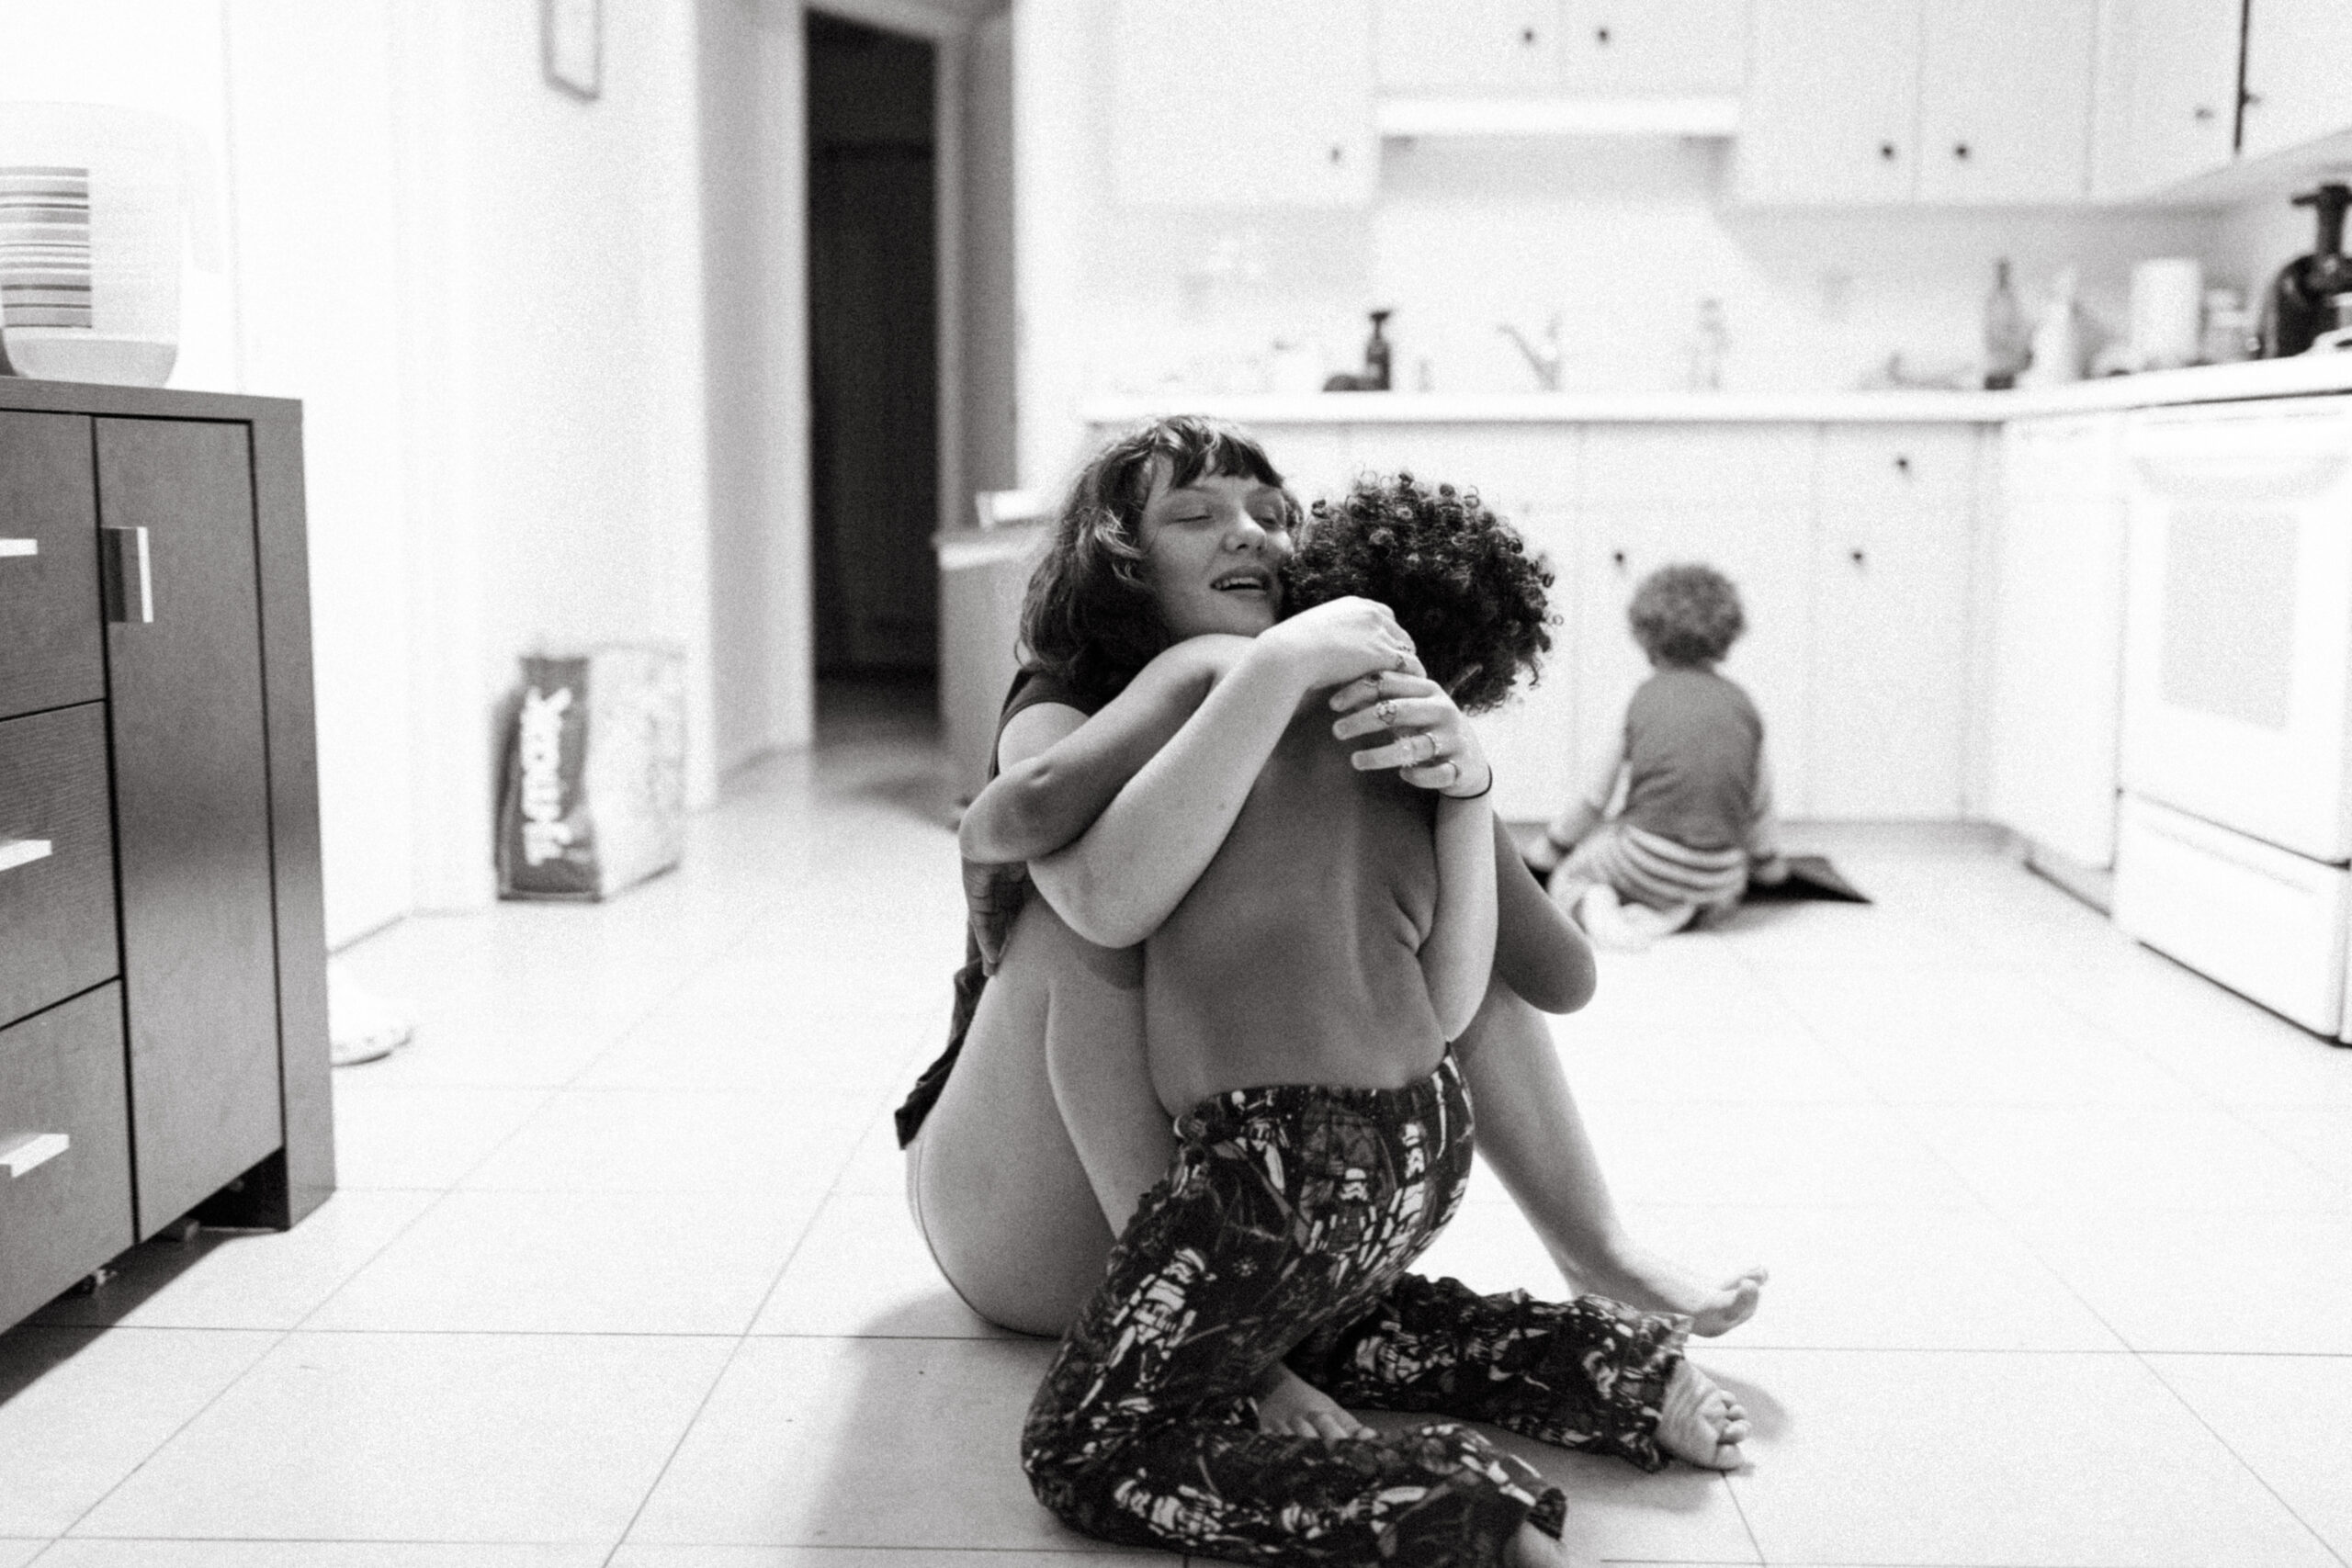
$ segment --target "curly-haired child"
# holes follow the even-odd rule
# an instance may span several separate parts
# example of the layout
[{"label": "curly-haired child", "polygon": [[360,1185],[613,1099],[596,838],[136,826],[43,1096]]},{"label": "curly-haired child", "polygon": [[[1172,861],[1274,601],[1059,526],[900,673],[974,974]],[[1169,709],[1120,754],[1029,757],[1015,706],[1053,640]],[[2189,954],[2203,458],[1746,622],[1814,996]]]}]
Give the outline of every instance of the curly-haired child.
[{"label": "curly-haired child", "polygon": [[[1784,879],[1760,715],[1745,690],[1715,670],[1747,626],[1734,583],[1710,566],[1681,563],[1659,568],[1640,583],[1627,611],[1631,630],[1655,671],[1632,694],[1614,750],[1590,771],[1587,790],[1551,825],[1530,860],[1600,946],[1630,950],[1736,905],[1751,881],[1768,884]],[[1606,816],[1622,780],[1627,792],[1621,813]]]},{"label": "curly-haired child", "polygon": [[[1746,1415],[1680,1355],[1689,1321],[1589,1296],[1555,1304],[1407,1273],[1459,1205],[1471,1164],[1472,1111],[1448,1043],[1470,1022],[1493,959],[1496,876],[1487,765],[1461,709],[1493,705],[1548,643],[1543,575],[1510,530],[1470,495],[1397,479],[1361,482],[1340,507],[1319,510],[1286,575],[1290,608],[1351,592],[1383,600],[1412,635],[1426,674],[1389,671],[1309,697],[1277,744],[1215,859],[1145,945],[1145,1035],[1153,1084],[1179,1134],[1176,1159],[1121,1234],[1102,1283],[1067,1333],[1024,1425],[1022,1457],[1038,1498],[1072,1527],[1114,1541],[1266,1563],[1537,1564],[1571,1562],[1560,1538],[1566,1499],[1530,1466],[1454,1419],[1382,1436],[1353,1421],[1321,1435],[1261,1431],[1251,1394],[1280,1362],[1350,1407],[1436,1412],[1662,1468],[1668,1452],[1716,1469],[1737,1466]],[[1353,752],[1332,739],[1385,738]]]}]

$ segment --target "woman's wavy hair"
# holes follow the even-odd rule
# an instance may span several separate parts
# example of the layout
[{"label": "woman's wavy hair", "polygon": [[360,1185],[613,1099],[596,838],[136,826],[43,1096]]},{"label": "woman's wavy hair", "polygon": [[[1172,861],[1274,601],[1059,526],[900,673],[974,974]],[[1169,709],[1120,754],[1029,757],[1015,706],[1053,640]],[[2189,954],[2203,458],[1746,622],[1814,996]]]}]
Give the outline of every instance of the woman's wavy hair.
[{"label": "woman's wavy hair", "polygon": [[[1021,635],[1024,667],[1053,675],[1098,702],[1107,701],[1173,640],[1158,609],[1148,578],[1139,528],[1157,462],[1167,464],[1170,488],[1183,487],[1204,477],[1235,476],[1281,489],[1283,482],[1260,443],[1238,426],[1204,416],[1177,415],[1159,419],[1117,436],[1098,451],[1079,474],[1061,506],[1052,540],[1030,581],[1022,612]],[[1298,503],[1283,491],[1285,510],[1295,520]]]},{"label": "woman's wavy hair", "polygon": [[1723,660],[1746,628],[1744,611],[1735,585],[1717,570],[1702,564],[1688,563],[1663,566],[1644,578],[1627,609],[1633,637],[1655,663],[1683,667],[1711,665]]},{"label": "woman's wavy hair", "polygon": [[1286,607],[1294,612],[1345,595],[1361,595],[1386,604],[1408,635],[1430,678],[1444,686],[1465,713],[1490,709],[1505,700],[1522,668],[1534,679],[1542,657],[1552,646],[1546,591],[1555,580],[1513,528],[1484,505],[1476,491],[1424,485],[1408,474],[1362,477],[1340,502],[1317,503],[1301,543],[1283,569]]}]

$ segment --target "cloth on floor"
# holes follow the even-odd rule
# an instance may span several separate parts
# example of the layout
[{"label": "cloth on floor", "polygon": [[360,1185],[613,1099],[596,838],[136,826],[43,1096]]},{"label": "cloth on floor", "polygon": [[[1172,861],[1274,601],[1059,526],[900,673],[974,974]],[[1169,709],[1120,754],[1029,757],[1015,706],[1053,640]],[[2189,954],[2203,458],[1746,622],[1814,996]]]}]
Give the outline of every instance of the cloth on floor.
[{"label": "cloth on floor", "polygon": [[1780,884],[1769,886],[1750,884],[1744,897],[1747,901],[1789,901],[1819,900],[1871,904],[1872,900],[1850,885],[1823,855],[1802,854],[1784,856],[1789,875]]}]

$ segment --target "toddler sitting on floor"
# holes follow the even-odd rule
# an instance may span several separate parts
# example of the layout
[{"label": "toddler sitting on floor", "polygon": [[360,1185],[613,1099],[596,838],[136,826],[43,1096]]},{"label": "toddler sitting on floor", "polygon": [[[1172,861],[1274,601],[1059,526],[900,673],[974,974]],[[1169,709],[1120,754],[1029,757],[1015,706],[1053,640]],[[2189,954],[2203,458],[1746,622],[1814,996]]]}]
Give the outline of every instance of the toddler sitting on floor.
[{"label": "toddler sitting on floor", "polygon": [[[1469,1024],[1491,969],[1496,914],[1489,769],[1461,714],[1497,704],[1547,640],[1543,576],[1510,529],[1469,496],[1398,479],[1361,483],[1340,508],[1319,511],[1285,577],[1291,609],[1350,592],[1385,602],[1414,641],[1428,679],[1398,671],[1348,683],[1323,704],[1310,697],[1277,743],[1219,852],[1145,946],[1145,1035],[1154,1087],[1177,1126],[1177,1156],[1118,1238],[1103,1282],[1067,1333],[1025,1423],[1021,1455],[1037,1497],[1070,1526],[1108,1540],[1264,1563],[1561,1564],[1566,1497],[1531,1467],[1457,1420],[1334,1438],[1261,1432],[1251,1393],[1280,1361],[1350,1407],[1437,1412],[1660,1468],[1669,1453],[1712,1468],[1736,1468],[1746,1414],[1680,1355],[1689,1320],[1590,1297],[1549,1303],[1406,1272],[1459,1206],[1471,1165],[1472,1107],[1447,1043]],[[1390,738],[1353,753],[1333,739]],[[1436,785],[1423,790],[1397,775],[1401,765]]]},{"label": "toddler sitting on floor", "polygon": [[[1591,772],[1587,790],[1550,826],[1528,861],[1599,946],[1627,952],[1736,905],[1750,883],[1775,884],[1787,875],[1778,843],[1761,717],[1745,690],[1715,670],[1746,626],[1735,585],[1705,565],[1669,565],[1651,573],[1638,587],[1628,611],[1632,632],[1655,670],[1632,696],[1613,750]],[[1615,818],[1605,815],[1622,780],[1626,789],[1624,807]]]}]

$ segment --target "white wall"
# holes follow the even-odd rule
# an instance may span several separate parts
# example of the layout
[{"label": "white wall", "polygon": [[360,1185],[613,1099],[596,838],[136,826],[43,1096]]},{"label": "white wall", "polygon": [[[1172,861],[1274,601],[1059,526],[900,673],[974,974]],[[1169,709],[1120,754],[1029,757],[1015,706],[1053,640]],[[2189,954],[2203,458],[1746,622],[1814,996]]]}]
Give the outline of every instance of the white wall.
[{"label": "white wall", "polygon": [[66,98],[157,109],[188,121],[213,152],[225,265],[187,276],[176,385],[304,399],[330,939],[342,942],[413,908],[469,907],[490,897],[495,708],[525,651],[616,640],[673,642],[689,659],[689,799],[709,802],[724,765],[809,738],[800,202],[800,7],[797,0],[681,0],[605,5],[603,95],[582,103],[541,80],[537,6],[529,0],[0,0],[0,98]]}]

